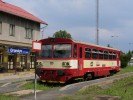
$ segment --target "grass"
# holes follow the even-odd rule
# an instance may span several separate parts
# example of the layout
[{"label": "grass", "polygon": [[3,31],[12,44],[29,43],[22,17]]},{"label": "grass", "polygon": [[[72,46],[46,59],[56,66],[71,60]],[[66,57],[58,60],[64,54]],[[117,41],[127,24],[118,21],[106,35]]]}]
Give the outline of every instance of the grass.
[{"label": "grass", "polygon": [[121,68],[121,71],[114,75],[125,74],[123,73],[133,72],[133,66],[128,66],[124,68]]},{"label": "grass", "polygon": [[70,96],[65,96],[58,99],[60,100],[93,100],[93,98],[99,95],[103,95],[114,96],[118,96],[122,99],[119,100],[132,100],[133,92],[132,93],[133,89],[133,78],[131,75],[130,77],[121,79],[116,81],[112,84],[113,85],[109,87],[105,89],[104,89],[99,86],[95,85],[97,86],[92,86],[80,91],[79,92],[75,94]]},{"label": "grass", "polygon": [[0,95],[0,100],[18,100],[18,97],[8,96]]},{"label": "grass", "polygon": [[[58,86],[53,85],[49,85],[39,82],[37,82],[36,87],[37,90],[40,90],[47,91],[59,88],[61,86],[56,85]],[[29,81],[29,82],[23,85],[22,88],[27,89],[34,89],[34,81]]]},{"label": "grass", "polygon": [[133,78],[131,75],[130,77],[115,81],[113,85],[107,89],[105,90],[101,90],[103,91],[98,92],[98,94],[103,94],[116,96],[120,96],[121,98],[121,100],[132,100],[133,92]]},{"label": "grass", "polygon": [[[95,85],[97,86],[92,86],[85,89],[77,92],[76,94],[69,96],[64,96],[59,98],[59,100],[93,100],[93,98],[99,95],[117,96],[118,96],[122,99],[119,100],[133,100],[132,98],[133,92],[133,78],[131,75],[130,77],[124,78],[113,82],[111,86],[106,88],[102,88],[102,87]],[[126,73],[131,72],[133,72],[133,66],[129,66],[125,68],[120,71],[117,75]]]}]

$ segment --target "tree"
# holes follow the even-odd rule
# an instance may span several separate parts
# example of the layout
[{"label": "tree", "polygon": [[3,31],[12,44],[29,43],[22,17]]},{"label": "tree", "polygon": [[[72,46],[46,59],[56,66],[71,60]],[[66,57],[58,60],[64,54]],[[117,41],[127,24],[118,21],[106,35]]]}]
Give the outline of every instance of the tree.
[{"label": "tree", "polygon": [[53,34],[54,39],[55,38],[63,38],[72,39],[71,34],[65,31],[66,30],[61,30],[56,32]]},{"label": "tree", "polygon": [[121,52],[121,57],[120,55],[121,61],[121,66],[122,68],[126,67],[131,58],[132,53],[129,51],[130,52],[126,53]]},{"label": "tree", "polygon": [[108,47],[112,48],[112,45],[111,47],[109,43],[107,46]]}]

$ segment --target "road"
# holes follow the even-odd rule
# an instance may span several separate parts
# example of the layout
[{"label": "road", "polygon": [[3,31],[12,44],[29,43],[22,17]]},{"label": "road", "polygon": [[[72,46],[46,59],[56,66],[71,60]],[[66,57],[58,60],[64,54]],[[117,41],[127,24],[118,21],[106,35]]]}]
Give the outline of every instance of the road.
[{"label": "road", "polygon": [[[73,84],[71,84],[59,89],[46,92],[42,92],[37,94],[37,100],[58,100],[58,98],[62,96],[71,95],[82,89],[92,85],[106,83],[107,81],[114,82],[112,81],[116,80],[130,76],[133,76],[133,72],[129,72],[131,73],[128,73],[120,75],[114,76],[103,78],[98,79],[89,81],[81,82]],[[33,94],[29,96],[25,96],[21,98],[23,99],[20,100],[34,100],[34,94]]]},{"label": "road", "polygon": [[13,75],[0,77],[0,93],[4,93],[8,92],[21,90],[21,88],[19,88],[19,85],[24,84],[22,83],[26,80],[34,79],[34,72],[33,74],[23,75]]}]

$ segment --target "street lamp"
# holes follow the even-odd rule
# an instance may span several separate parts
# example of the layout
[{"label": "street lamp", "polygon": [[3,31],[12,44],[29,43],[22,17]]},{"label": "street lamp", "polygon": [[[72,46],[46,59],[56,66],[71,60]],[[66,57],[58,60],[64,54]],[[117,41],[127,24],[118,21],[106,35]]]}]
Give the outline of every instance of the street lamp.
[{"label": "street lamp", "polygon": [[117,36],[110,36],[113,37],[119,37]]}]

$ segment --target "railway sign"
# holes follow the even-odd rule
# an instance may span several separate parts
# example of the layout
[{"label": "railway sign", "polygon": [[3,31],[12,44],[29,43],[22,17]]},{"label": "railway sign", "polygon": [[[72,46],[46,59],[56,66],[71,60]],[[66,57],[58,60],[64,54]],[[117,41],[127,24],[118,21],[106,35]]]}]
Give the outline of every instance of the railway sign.
[{"label": "railway sign", "polygon": [[33,41],[32,42],[32,50],[37,51],[41,51],[42,47],[42,43],[41,42]]},{"label": "railway sign", "polygon": [[37,41],[36,39],[36,41],[32,41],[32,50],[36,51],[35,54],[35,75],[34,86],[34,90],[35,100],[36,100],[36,82],[37,84],[36,72],[37,62],[36,55],[37,57],[36,53],[42,50],[42,43]]},{"label": "railway sign", "polygon": [[30,54],[30,50],[29,49],[25,49],[15,48],[8,48],[8,53],[21,54]]}]

